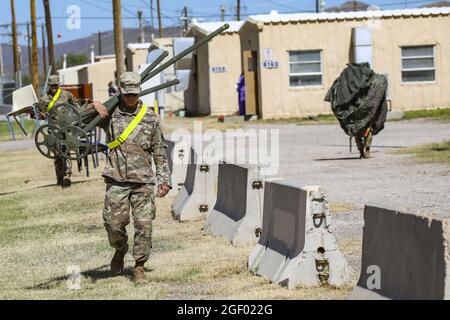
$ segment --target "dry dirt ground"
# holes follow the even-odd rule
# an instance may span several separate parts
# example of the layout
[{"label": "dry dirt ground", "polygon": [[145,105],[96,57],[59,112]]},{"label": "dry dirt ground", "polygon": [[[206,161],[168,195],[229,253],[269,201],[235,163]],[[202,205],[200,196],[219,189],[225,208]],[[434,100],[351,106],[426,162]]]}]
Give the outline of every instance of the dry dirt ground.
[{"label": "dry dirt ground", "polygon": [[[233,247],[226,240],[203,234],[201,220],[187,223],[174,222],[170,215],[170,198],[158,199],[158,211],[154,226],[153,253],[147,267],[148,286],[135,287],[130,280],[132,272],[132,256],[126,257],[127,269],[124,277],[109,278],[108,264],[113,253],[108,244],[101,217],[104,189],[99,170],[92,172],[89,179],[77,172],[72,188],[63,190],[55,186],[52,161],[44,158],[27,143],[0,144],[0,291],[0,298],[5,299],[179,299],[345,299],[351,291],[351,285],[340,289],[328,287],[290,290],[272,284],[260,277],[252,275],[247,271],[246,260],[253,247]],[[450,138],[450,124],[444,122],[420,121],[388,122],[384,131],[374,138],[373,159],[365,160],[352,159],[357,155],[348,153],[348,139],[336,124],[313,126],[282,125],[266,124],[257,126],[280,129],[280,169],[277,176],[293,178],[305,184],[322,185],[327,191],[334,218],[334,229],[340,247],[354,270],[353,283],[357,280],[359,270],[363,221],[362,216],[364,204],[374,199],[384,198],[391,201],[402,202],[448,213],[447,205],[450,201],[449,166],[436,164],[417,164],[410,155],[398,155],[395,150],[408,146],[445,140]],[[68,271],[73,265],[81,271],[80,289],[76,290],[68,288]],[[133,232],[130,224],[129,235]]]}]

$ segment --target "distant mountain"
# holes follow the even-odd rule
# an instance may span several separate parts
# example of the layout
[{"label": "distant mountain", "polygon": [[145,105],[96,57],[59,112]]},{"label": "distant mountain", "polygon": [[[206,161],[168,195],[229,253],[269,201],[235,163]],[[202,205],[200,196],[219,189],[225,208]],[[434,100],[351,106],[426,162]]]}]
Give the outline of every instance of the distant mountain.
[{"label": "distant mountain", "polygon": [[[56,61],[61,58],[63,54],[67,53],[78,54],[83,54],[90,57],[91,45],[94,45],[94,49],[97,56],[98,52],[98,36],[96,33],[89,36],[61,43],[55,45],[55,53]],[[13,71],[13,57],[12,46],[9,44],[0,44],[2,46],[4,73],[7,75],[12,75]],[[102,32],[101,39],[102,55],[109,54],[114,54],[114,39],[113,30]],[[128,43],[136,43],[138,40],[138,30],[136,29],[128,28],[124,30],[124,43],[126,48]],[[22,55],[22,74],[29,74],[28,55],[27,45],[21,45]],[[163,35],[166,37],[175,37],[180,36],[180,29],[176,27],[163,28]],[[38,47],[39,72],[42,72],[43,67],[42,56],[42,48]],[[150,40],[150,29],[144,29],[146,42]],[[48,54],[46,50],[47,62],[48,64]]]},{"label": "distant mountain", "polygon": [[420,8],[424,8],[439,7],[450,7],[450,2],[448,1],[439,1],[435,2],[427,4],[420,6]]},{"label": "distant mountain", "polygon": [[347,1],[338,6],[329,7],[324,10],[326,12],[342,12],[361,11],[365,11],[371,6],[368,4],[363,2],[355,1]]}]

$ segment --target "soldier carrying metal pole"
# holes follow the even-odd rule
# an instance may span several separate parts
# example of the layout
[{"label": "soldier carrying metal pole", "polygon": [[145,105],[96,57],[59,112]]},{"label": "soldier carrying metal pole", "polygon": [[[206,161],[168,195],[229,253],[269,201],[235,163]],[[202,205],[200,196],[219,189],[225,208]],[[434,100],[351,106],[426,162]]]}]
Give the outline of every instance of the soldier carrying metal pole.
[{"label": "soldier carrying metal pole", "polygon": [[[149,258],[151,248],[152,226],[152,220],[155,216],[155,200],[154,189],[157,188],[157,196],[162,197],[166,195],[171,188],[171,176],[166,153],[167,147],[158,118],[153,111],[149,108],[139,99],[141,80],[139,74],[132,72],[124,72],[120,77],[120,101],[118,106],[109,117],[107,108],[103,106],[99,113],[103,118],[97,125],[105,130],[110,154],[104,171],[102,175],[105,179],[106,186],[105,205],[103,217],[110,244],[116,250],[111,262],[111,272],[113,276],[122,274],[124,267],[124,257],[128,250],[128,239],[126,228],[130,221],[130,208],[132,213],[134,222],[134,241],[133,256],[135,260],[134,275],[135,284],[145,283],[144,264]],[[152,159],[155,164],[156,174],[152,169]]]}]

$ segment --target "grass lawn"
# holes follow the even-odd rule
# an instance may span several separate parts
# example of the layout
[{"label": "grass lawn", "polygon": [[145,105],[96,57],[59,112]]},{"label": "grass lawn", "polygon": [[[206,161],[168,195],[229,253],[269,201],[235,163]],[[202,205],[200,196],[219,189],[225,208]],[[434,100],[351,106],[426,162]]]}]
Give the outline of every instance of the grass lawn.
[{"label": "grass lawn", "polygon": [[440,143],[436,143],[417,146],[404,149],[397,151],[398,153],[403,154],[413,154],[418,162],[423,163],[443,163],[450,164],[450,140]]},{"label": "grass lawn", "polygon": [[[24,135],[22,131],[19,126],[14,119],[12,119],[13,127],[15,135],[17,140],[24,139],[29,139],[31,134],[34,127],[34,120],[25,120],[24,123],[24,127],[28,135],[28,137]],[[9,127],[7,121],[0,121],[0,142],[5,141],[9,141],[13,140],[9,130]]]},{"label": "grass lawn", "polygon": [[[131,281],[133,260],[129,253],[126,257],[126,272],[124,276],[110,278],[109,273],[109,262],[113,254],[108,242],[102,219],[104,184],[100,176],[101,168],[91,172],[92,178],[87,178],[81,173],[75,173],[73,187],[64,190],[54,185],[54,170],[52,161],[43,157],[35,150],[0,153],[0,248],[0,299],[202,299],[345,299],[352,287],[336,288],[328,287],[290,290],[271,283],[261,277],[250,274],[247,269],[247,258],[253,246],[234,247],[226,239],[205,235],[202,230],[203,220],[181,223],[171,219],[170,210],[171,198],[157,199],[157,217],[154,222],[153,251],[150,259],[146,266],[147,285],[135,287]],[[73,265],[81,270],[81,286],[80,290],[68,289],[68,272]],[[343,251],[354,250],[361,244],[342,243]],[[133,232],[131,224],[128,229],[131,245]]]},{"label": "grass lawn", "polygon": [[408,111],[404,112],[404,116],[403,119],[406,120],[421,118],[430,118],[438,120],[450,120],[450,108],[446,108],[448,109],[425,110]]}]

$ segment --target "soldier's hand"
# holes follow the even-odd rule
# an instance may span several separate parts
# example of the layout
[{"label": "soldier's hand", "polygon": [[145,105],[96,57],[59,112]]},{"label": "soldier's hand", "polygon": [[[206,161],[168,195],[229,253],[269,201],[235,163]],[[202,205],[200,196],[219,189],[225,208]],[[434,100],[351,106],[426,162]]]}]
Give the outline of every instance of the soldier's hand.
[{"label": "soldier's hand", "polygon": [[159,184],[158,189],[157,196],[159,197],[163,197],[170,191],[170,187],[166,184],[165,183],[160,185]]},{"label": "soldier's hand", "polygon": [[92,104],[95,109],[102,119],[108,117],[108,111],[106,107],[103,104],[98,101],[94,101]]}]

